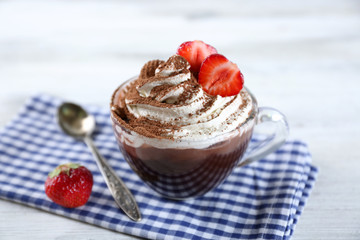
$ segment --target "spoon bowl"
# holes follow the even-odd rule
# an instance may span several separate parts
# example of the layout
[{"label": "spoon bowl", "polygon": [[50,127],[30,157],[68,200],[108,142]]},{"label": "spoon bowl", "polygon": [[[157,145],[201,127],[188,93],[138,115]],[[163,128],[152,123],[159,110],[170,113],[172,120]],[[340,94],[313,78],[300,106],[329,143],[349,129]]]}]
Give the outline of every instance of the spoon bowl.
[{"label": "spoon bowl", "polygon": [[79,140],[83,140],[90,149],[109,189],[116,203],[124,212],[129,218],[135,221],[141,221],[141,215],[137,204],[134,197],[121,179],[117,175],[105,159],[99,152],[91,138],[92,133],[95,129],[96,124],[94,116],[89,114],[79,105],[67,102],[62,104],[58,107],[57,116],[58,123],[61,128],[66,134]]},{"label": "spoon bowl", "polygon": [[59,124],[65,133],[73,137],[80,139],[84,138],[87,136],[91,136],[96,126],[95,119],[92,115],[90,115],[80,106],[72,103],[66,102],[61,105],[58,109],[58,116]]}]

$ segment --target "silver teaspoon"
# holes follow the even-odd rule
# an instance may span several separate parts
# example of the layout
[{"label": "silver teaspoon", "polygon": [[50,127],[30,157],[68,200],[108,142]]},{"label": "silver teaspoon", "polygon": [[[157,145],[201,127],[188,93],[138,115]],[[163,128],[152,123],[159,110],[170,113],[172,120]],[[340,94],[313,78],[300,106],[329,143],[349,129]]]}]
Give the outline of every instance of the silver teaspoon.
[{"label": "silver teaspoon", "polygon": [[135,221],[141,221],[141,215],[137,204],[134,197],[121,179],[116,174],[113,169],[109,166],[107,162],[100,154],[91,138],[91,135],[96,127],[95,118],[87,113],[83,108],[73,103],[63,103],[58,107],[57,116],[58,122],[63,131],[67,134],[79,140],[83,140],[90,149],[92,153],[110,191],[117,204],[125,213],[129,218]]}]

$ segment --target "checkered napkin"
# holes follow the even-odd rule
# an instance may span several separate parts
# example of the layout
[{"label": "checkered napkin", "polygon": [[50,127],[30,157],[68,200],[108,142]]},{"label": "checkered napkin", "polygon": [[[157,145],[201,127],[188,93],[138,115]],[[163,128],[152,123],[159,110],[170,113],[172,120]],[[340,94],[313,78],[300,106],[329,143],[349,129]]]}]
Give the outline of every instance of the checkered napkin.
[{"label": "checkered napkin", "polygon": [[[76,141],[62,133],[57,126],[54,114],[61,100],[45,95],[37,95],[28,100],[18,115],[0,131],[0,198],[17,202],[60,215],[124,233],[151,239],[217,239],[224,238],[247,239],[289,239],[292,235],[296,224],[315,181],[317,169],[311,165],[311,156],[306,145],[300,141],[287,141],[279,150],[263,159],[250,165],[234,170],[224,183],[202,197],[181,201],[172,201],[160,197],[142,182],[130,168],[120,153],[113,134],[108,110],[94,107],[85,107],[90,112],[96,116],[97,128],[94,134],[94,140],[101,153],[124,181],[136,198],[143,218],[140,222],[134,222],[128,219],[116,205],[99,171],[93,158],[84,143]],[[58,165],[67,162],[74,162],[83,164],[93,172],[94,184],[92,194],[88,202],[84,206],[73,209],[63,208],[48,199],[44,191],[44,183],[48,173]]]}]

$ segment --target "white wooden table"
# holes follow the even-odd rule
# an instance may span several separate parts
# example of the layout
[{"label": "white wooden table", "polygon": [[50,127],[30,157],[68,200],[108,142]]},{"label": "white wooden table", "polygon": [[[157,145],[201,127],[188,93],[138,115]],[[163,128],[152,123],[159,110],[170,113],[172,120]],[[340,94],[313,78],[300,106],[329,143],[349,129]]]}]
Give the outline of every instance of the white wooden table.
[{"label": "white wooden table", "polygon": [[[360,239],[360,96],[360,1],[310,0],[302,1],[258,0],[236,1],[198,1],[184,0],[180,2],[163,1],[0,1],[0,127],[11,119],[30,95],[40,92],[48,93],[83,104],[94,104],[107,107],[110,95],[116,86],[126,79],[138,73],[143,63],[150,59],[158,58],[165,59],[176,51],[177,46],[183,41],[201,39],[211,44],[239,66],[245,76],[246,85],[256,94],[261,105],[272,106],[281,110],[288,116],[291,128],[291,137],[302,139],[310,145],[314,164],[320,168],[318,180],[295,231],[294,239]],[[131,239],[132,237],[43,212],[0,199],[0,239]]]}]

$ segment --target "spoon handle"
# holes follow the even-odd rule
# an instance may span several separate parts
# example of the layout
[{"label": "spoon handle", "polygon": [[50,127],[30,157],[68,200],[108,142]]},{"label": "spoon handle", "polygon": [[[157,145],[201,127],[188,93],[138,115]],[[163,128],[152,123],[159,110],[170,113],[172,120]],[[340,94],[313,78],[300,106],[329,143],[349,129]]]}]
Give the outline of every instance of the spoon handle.
[{"label": "spoon handle", "polygon": [[115,172],[109,165],[106,160],[102,157],[91,138],[87,135],[84,139],[85,142],[90,149],[102,174],[109,189],[118,206],[122,209],[129,218],[135,221],[141,221],[141,215],[137,204],[134,197],[121,179],[117,176]]}]

